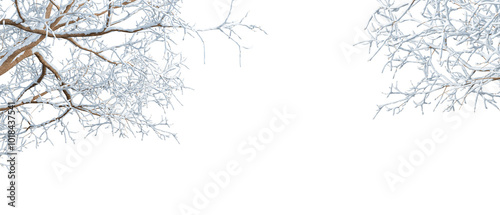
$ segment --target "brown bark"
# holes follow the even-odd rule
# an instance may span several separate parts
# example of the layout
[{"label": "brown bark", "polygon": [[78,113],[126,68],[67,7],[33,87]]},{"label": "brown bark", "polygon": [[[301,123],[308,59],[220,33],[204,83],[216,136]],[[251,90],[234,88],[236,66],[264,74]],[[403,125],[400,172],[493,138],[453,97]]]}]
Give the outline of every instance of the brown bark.
[{"label": "brown bark", "polygon": [[33,55],[32,50],[35,46],[39,44],[46,37],[42,35],[41,35],[39,39],[25,46],[21,47],[15,51],[9,56],[3,56],[7,58],[0,66],[0,76],[1,76],[6,73],[12,68],[20,62],[28,57]]}]

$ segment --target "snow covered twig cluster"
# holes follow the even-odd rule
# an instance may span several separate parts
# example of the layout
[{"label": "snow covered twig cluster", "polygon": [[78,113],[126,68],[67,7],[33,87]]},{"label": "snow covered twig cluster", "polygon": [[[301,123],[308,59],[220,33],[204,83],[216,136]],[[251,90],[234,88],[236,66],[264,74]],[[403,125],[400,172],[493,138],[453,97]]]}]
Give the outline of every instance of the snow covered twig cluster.
[{"label": "snow covered twig cluster", "polygon": [[483,0],[415,0],[409,1],[379,0],[381,6],[371,17],[365,31],[370,35],[371,39],[362,43],[370,46],[371,59],[383,53],[388,57],[383,71],[392,71],[394,75],[393,82],[387,95],[394,101],[378,106],[378,112],[384,109],[395,114],[401,112],[407,104],[420,108],[423,112],[426,105],[434,102],[433,109],[443,105],[445,111],[451,111],[461,107],[467,102],[472,102],[474,107],[480,105],[498,107],[496,99],[500,96],[500,89],[498,83],[500,79],[500,5],[499,1]]},{"label": "snow covered twig cluster", "polygon": [[[0,2],[0,121],[5,122],[7,115],[8,103],[13,102],[20,119],[18,129],[20,151],[30,143],[51,142],[51,130],[59,131],[69,142],[73,139],[71,134],[81,128],[85,128],[89,134],[97,132],[102,129],[108,129],[122,137],[154,134],[162,139],[176,135],[169,131],[166,117],[166,111],[176,99],[175,93],[185,88],[179,74],[184,61],[181,54],[176,48],[176,41],[187,36],[198,37],[202,31],[213,30],[220,31],[236,42],[240,39],[234,36],[237,28],[259,30],[256,26],[243,24],[241,20],[234,22],[229,17],[221,24],[209,29],[197,29],[183,20],[179,8],[181,4],[179,0],[13,0]],[[151,56],[150,48],[162,47],[163,56]],[[0,157],[6,153],[6,138],[1,138]],[[2,135],[7,131],[6,124],[0,122],[0,131]],[[64,58],[57,58],[61,51],[61,47],[67,51]]]}]

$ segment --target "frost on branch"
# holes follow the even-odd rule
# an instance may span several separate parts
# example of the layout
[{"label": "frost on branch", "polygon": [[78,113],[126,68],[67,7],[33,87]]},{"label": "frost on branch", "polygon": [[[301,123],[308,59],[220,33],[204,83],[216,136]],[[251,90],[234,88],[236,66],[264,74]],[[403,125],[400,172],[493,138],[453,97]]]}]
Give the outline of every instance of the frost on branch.
[{"label": "frost on branch", "polygon": [[435,103],[431,106],[434,111],[438,106],[443,106],[445,111],[455,110],[467,103],[471,103],[475,108],[482,104],[485,108],[492,106],[498,108],[496,100],[500,95],[498,83],[500,79],[500,15],[500,2],[489,0],[414,0],[405,1],[379,0],[382,6],[371,16],[365,31],[370,35],[371,39],[362,43],[369,45],[372,58],[383,53],[388,57],[383,70],[393,72],[395,81],[391,86],[387,96],[393,101],[379,106],[378,112],[383,109],[396,113],[401,112],[407,104],[420,108],[423,112],[425,105]]},{"label": "frost on branch", "polygon": [[[185,88],[179,76],[183,60],[180,53],[176,48],[176,41],[187,36],[198,38],[203,31],[218,31],[238,44],[239,38],[235,32],[237,28],[259,30],[257,26],[242,24],[241,20],[231,22],[231,17],[209,29],[197,29],[183,20],[179,11],[180,1],[176,0],[9,0],[0,2],[0,122],[0,130],[4,136],[7,130],[7,104],[12,101],[18,113],[18,130],[20,151],[29,143],[51,142],[51,135],[62,134],[68,141],[73,140],[72,133],[83,127],[90,133],[95,133],[103,129],[107,129],[121,137],[133,136],[156,135],[162,139],[174,135],[169,132],[166,112],[176,98],[175,93]],[[6,153],[6,138],[1,138],[0,157]],[[151,56],[151,48],[159,48],[163,50],[162,56]]]}]

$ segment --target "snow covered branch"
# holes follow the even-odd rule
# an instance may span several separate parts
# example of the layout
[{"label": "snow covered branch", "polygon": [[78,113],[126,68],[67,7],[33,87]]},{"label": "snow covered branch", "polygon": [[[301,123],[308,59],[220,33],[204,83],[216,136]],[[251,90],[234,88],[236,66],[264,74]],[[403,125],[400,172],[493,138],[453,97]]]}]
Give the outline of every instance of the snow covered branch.
[{"label": "snow covered branch", "polygon": [[[0,4],[0,120],[5,121],[9,103],[13,103],[21,118],[19,129],[20,150],[30,143],[51,142],[50,131],[55,129],[70,141],[74,132],[83,127],[91,134],[107,128],[121,137],[155,135],[162,139],[176,135],[169,131],[169,125],[166,118],[167,109],[176,101],[175,93],[182,91],[184,86],[179,74],[184,60],[176,47],[176,40],[182,39],[185,35],[198,36],[205,31],[219,31],[238,44],[239,37],[236,32],[238,28],[256,30],[256,26],[243,24],[241,20],[231,22],[231,17],[209,29],[197,29],[184,21],[181,17],[179,0],[11,0],[10,4]],[[163,46],[163,56],[152,56],[149,49]],[[6,143],[2,142],[0,148],[0,158],[6,151]],[[5,124],[0,123],[0,131],[4,134],[7,130]]]},{"label": "snow covered branch", "polygon": [[439,105],[444,105],[444,110],[449,111],[459,108],[469,101],[476,107],[482,103],[485,108],[492,106],[498,108],[496,99],[500,96],[500,90],[498,82],[500,78],[500,3],[489,0],[476,0],[472,1],[456,0],[419,0],[407,1],[379,0],[381,6],[371,17],[366,28],[367,33],[371,36],[370,40],[363,42],[374,52],[371,59],[383,52],[388,57],[383,71],[393,71],[395,82],[391,85],[387,97],[394,98],[392,102],[379,106],[379,111],[385,109],[394,113],[400,113],[408,103],[424,111],[424,106],[434,101],[434,111]]}]

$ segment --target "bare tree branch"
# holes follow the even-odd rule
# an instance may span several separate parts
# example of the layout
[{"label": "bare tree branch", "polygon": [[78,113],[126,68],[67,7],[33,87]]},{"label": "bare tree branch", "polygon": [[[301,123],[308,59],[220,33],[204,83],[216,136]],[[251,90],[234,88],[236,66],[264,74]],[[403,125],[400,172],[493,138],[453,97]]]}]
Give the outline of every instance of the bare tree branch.
[{"label": "bare tree branch", "polygon": [[382,5],[371,17],[366,28],[367,34],[372,38],[362,43],[374,49],[371,59],[384,52],[388,57],[383,71],[389,70],[405,81],[395,80],[386,96],[394,98],[394,101],[378,106],[378,112],[384,109],[395,114],[402,111],[406,105],[411,103],[422,110],[434,100],[435,104],[434,110],[441,105],[445,105],[445,111],[451,111],[469,102],[475,107],[482,101],[485,108],[492,106],[498,108],[496,100],[500,95],[500,84],[496,81],[500,80],[500,36],[500,6],[497,2],[484,0],[473,1],[445,0],[414,0],[409,4],[404,1],[380,0]]},{"label": "bare tree branch", "polygon": [[[20,0],[14,0],[14,6],[5,9],[0,6],[0,14],[5,14],[0,21],[0,121],[5,121],[10,102],[21,117],[18,133],[21,144],[20,150],[30,143],[40,143],[52,140],[48,134],[55,130],[69,139],[77,127],[92,134],[107,129],[121,137],[154,134],[162,139],[176,136],[170,131],[166,113],[177,101],[176,94],[184,90],[184,83],[180,76],[184,61],[177,42],[188,36],[201,36],[204,31],[217,31],[237,44],[240,39],[236,32],[238,28],[256,30],[257,26],[243,24],[241,20],[231,21],[230,17],[208,29],[198,29],[184,21],[181,17],[179,0],[160,1],[138,0],[121,0],[117,1],[101,0],[38,0],[36,4],[28,4]],[[0,123],[0,136],[7,131],[5,124]],[[6,152],[6,147],[0,147],[0,159]],[[163,53],[151,53],[151,48],[160,49]],[[1,139],[0,146],[5,146],[5,139]],[[72,43],[67,47],[62,44]]]}]

